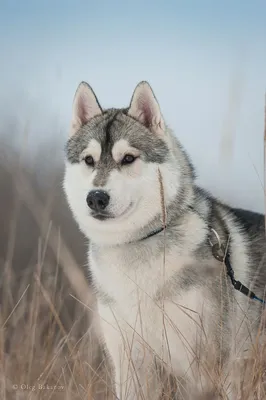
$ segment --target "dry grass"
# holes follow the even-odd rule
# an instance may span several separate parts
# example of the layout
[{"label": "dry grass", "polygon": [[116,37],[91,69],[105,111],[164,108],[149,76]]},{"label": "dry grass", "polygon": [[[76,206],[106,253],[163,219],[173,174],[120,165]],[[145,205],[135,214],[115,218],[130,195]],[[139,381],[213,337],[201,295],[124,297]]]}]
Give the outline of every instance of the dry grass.
[{"label": "dry grass", "polygon": [[[0,234],[0,399],[89,399],[108,398],[109,374],[102,359],[97,340],[90,331],[91,310],[94,302],[94,297],[91,292],[85,257],[86,245],[84,238],[79,232],[70,215],[61,190],[62,170],[56,161],[37,157],[38,163],[33,165],[11,146],[9,142],[2,138],[0,166],[1,193],[0,202],[1,209],[0,220],[1,227]],[[45,174],[36,173],[37,168]]]},{"label": "dry grass", "polygon": [[[47,160],[36,155],[37,165],[33,163],[29,168],[29,161],[10,148],[7,141],[3,140],[1,147],[0,171],[1,193],[0,204],[2,212],[0,216],[0,387],[0,399],[51,399],[55,400],[96,399],[113,399],[109,367],[90,328],[91,314],[94,304],[94,300],[85,266],[85,239],[78,231],[67,208],[60,184],[62,177],[61,160],[54,165],[50,160],[47,168]],[[265,377],[266,343],[260,347],[254,346],[254,359],[245,365],[241,366],[243,381],[236,383],[242,400],[266,400]],[[165,400],[174,398],[173,390],[175,383],[173,379],[166,382],[163,396]],[[212,371],[212,380],[216,380],[216,387],[220,390],[221,398],[226,398],[220,384],[219,371],[208,365],[208,371]],[[40,171],[47,170],[45,175],[35,174],[36,168]],[[216,398],[214,394],[210,394],[209,400]],[[46,153],[51,154],[46,148]]]}]

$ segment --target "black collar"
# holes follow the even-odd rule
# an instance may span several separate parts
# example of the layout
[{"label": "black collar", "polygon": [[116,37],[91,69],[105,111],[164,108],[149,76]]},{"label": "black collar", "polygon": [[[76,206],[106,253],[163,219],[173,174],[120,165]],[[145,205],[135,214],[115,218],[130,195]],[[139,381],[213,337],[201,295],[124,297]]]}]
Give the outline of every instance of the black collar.
[{"label": "black collar", "polygon": [[[160,233],[166,229],[168,227],[166,226],[159,228],[155,230],[154,230],[144,237],[140,239],[140,241],[145,240]],[[193,211],[195,211],[195,209],[190,205],[189,204],[188,208]]]},{"label": "black collar", "polygon": [[144,237],[139,240],[141,241],[145,240],[160,233],[166,229],[166,227],[163,227],[159,228],[155,230],[154,230]]}]

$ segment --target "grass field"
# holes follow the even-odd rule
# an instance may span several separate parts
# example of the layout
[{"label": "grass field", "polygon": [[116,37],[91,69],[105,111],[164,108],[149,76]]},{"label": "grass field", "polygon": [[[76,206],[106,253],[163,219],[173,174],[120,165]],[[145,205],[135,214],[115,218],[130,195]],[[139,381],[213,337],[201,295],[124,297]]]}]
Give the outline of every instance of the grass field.
[{"label": "grass field", "polygon": [[[90,327],[95,300],[92,292],[86,267],[86,241],[77,228],[68,209],[61,189],[62,173],[62,163],[47,146],[32,158],[11,146],[6,137],[2,135],[0,166],[0,202],[1,208],[0,225],[0,400],[31,399],[75,400],[80,399],[113,399],[110,373],[110,369],[99,347],[97,339],[92,333]],[[255,399],[260,400],[266,399],[265,376],[266,344],[260,348],[254,347],[254,358],[243,369],[243,382],[239,384],[239,395],[241,400]],[[217,385],[222,396],[210,395],[209,399],[224,398],[223,389],[216,373]],[[170,392],[175,386],[173,382],[165,390],[164,399],[174,398]]]}]

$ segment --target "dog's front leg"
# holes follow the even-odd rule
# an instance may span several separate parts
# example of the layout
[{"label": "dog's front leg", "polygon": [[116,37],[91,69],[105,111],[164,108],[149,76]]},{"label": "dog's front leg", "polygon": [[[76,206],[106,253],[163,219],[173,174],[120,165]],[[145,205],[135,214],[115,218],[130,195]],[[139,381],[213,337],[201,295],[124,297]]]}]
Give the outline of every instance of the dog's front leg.
[{"label": "dog's front leg", "polygon": [[162,388],[159,381],[155,366],[154,357],[151,351],[132,328],[127,326],[125,322],[120,320],[110,308],[106,306],[99,305],[100,323],[106,347],[112,361],[114,369],[114,376],[117,400],[155,400],[159,399],[162,392]]}]

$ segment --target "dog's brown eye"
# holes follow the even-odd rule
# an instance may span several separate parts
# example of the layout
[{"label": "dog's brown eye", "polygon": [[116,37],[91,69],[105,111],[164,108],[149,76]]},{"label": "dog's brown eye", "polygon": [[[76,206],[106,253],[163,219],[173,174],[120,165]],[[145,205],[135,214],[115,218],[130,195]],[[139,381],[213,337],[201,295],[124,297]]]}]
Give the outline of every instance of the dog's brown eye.
[{"label": "dog's brown eye", "polygon": [[128,154],[126,155],[125,155],[122,161],[122,165],[130,164],[134,162],[135,161],[135,157],[132,155]]},{"label": "dog's brown eye", "polygon": [[85,160],[85,163],[89,166],[93,167],[94,165],[94,160],[92,156],[86,156],[84,160]]}]

